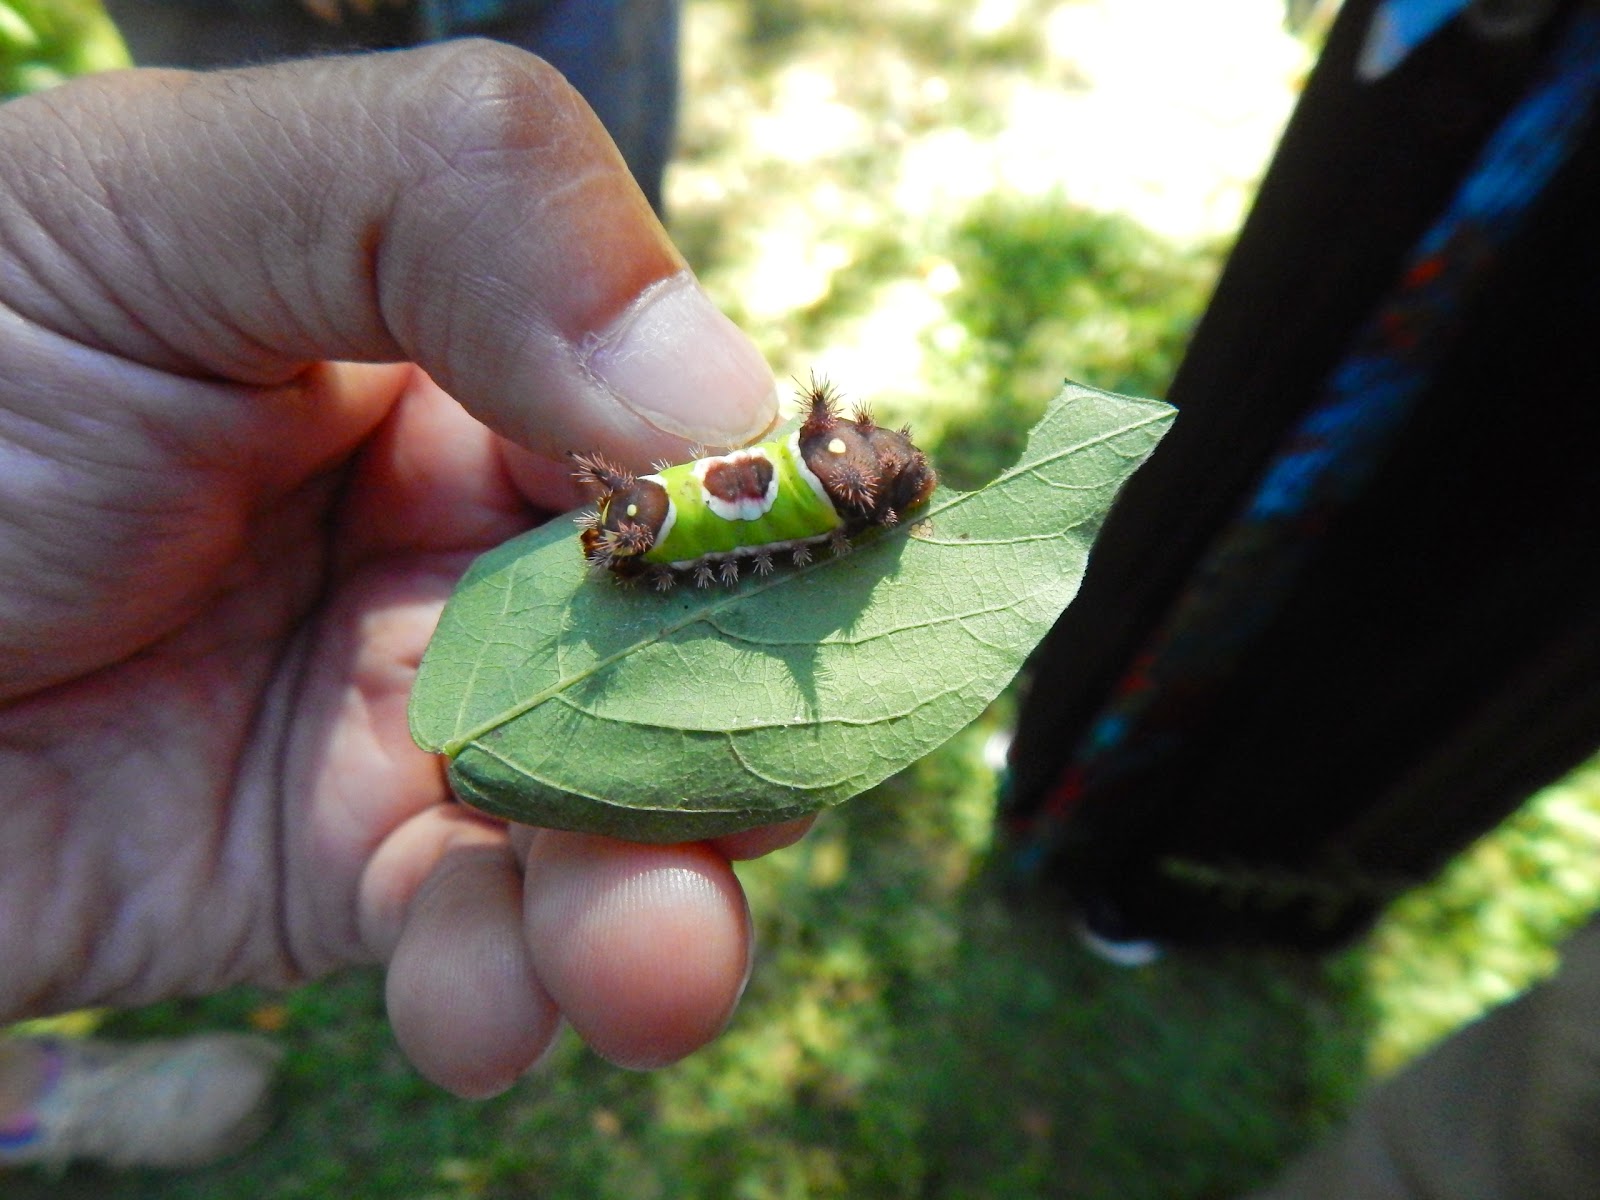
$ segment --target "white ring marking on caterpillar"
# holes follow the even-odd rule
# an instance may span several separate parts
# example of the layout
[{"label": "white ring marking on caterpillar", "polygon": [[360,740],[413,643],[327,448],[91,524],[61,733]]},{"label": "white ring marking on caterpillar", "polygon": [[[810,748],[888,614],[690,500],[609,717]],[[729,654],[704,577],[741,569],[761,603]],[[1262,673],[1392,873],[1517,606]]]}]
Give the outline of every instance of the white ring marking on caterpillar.
[{"label": "white ring marking on caterpillar", "polygon": [[[779,491],[779,472],[762,447],[734,450],[726,455],[699,459],[693,466],[693,476],[700,486],[702,499],[716,516],[729,521],[753,521],[765,515],[775,505]],[[770,474],[764,494],[760,496],[740,495],[730,500],[713,494],[706,486],[706,477],[709,472],[720,467],[735,469],[742,464],[751,461],[767,462]]]},{"label": "white ring marking on caterpillar", "polygon": [[676,510],[675,505],[661,475],[657,474],[652,474],[639,477],[654,483],[661,487],[666,499],[666,512],[659,529],[656,533],[654,543],[659,544],[665,540],[673,527],[676,517]]},{"label": "white ring marking on caterpillar", "polygon": [[798,473],[807,483],[815,495],[827,505],[829,509],[837,512],[837,506],[820,479],[811,469],[801,452],[800,443],[800,433],[798,429],[789,436],[787,447],[792,463]]}]

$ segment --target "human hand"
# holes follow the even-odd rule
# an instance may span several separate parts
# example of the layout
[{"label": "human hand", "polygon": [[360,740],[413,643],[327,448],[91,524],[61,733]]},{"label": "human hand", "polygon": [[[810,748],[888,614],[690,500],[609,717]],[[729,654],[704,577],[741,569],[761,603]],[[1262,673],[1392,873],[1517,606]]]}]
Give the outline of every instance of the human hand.
[{"label": "human hand", "polygon": [[474,554],[579,499],[558,455],[576,447],[637,464],[755,437],[774,420],[774,382],[757,352],[702,296],[587,108],[544,63],[502,46],[457,43],[425,50],[206,75],[142,70],[92,78],[0,107],[0,964],[0,1019],[91,1004],[134,1004],[246,982],[283,986],[359,961],[387,963],[390,1016],[401,1044],[427,1076],[464,1095],[497,1092],[540,1057],[564,1016],[600,1054],[630,1067],[669,1063],[713,1037],[731,1012],[748,969],[748,915],[729,861],[797,838],[798,827],[757,831],[707,844],[649,847],[499,825],[451,803],[438,761],[410,744],[404,711],[415,667],[449,589]]}]

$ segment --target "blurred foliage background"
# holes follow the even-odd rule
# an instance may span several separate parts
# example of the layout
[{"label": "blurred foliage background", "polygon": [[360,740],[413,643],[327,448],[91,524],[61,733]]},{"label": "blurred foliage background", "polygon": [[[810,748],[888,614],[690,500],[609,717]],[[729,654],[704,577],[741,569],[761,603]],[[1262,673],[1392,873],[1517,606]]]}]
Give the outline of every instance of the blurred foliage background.
[{"label": "blurred foliage background", "polygon": [[[1340,1117],[1364,1083],[1551,969],[1558,939],[1600,902],[1600,761],[1547,790],[1428,886],[1400,899],[1367,940],[1329,961],[1259,953],[1175,954],[1138,971],[1111,967],[1081,949],[1066,915],[997,886],[992,750],[1011,708],[1009,697],[943,751],[823,820],[804,844],[740,868],[758,925],[758,960],[744,1004],[722,1040],[674,1068],[643,1076],[613,1070],[568,1037],[541,1069],[507,1095],[483,1105],[458,1102],[417,1079],[401,1058],[383,1020],[380,980],[360,971],[279,997],[249,990],[103,1018],[102,1032],[131,1037],[218,1028],[269,1030],[288,1045],[281,1122],[255,1150],[193,1175],[19,1174],[3,1181],[9,1196],[566,1198],[1049,1197],[1183,1200],[1227,1197],[1269,1176],[1285,1157]],[[951,482],[968,487],[998,470],[1064,375],[1109,389],[1161,395],[1314,52],[1274,0],[884,0],[686,0],[684,131],[668,188],[669,224],[710,289],[787,376],[821,372],[895,421],[911,421]],[[32,21],[31,62],[45,62],[39,13],[75,7],[0,0],[0,37],[18,14]],[[57,48],[50,72],[106,65]]]},{"label": "blurred foliage background", "polygon": [[39,90],[59,83],[71,76],[128,65],[128,54],[116,29],[97,0],[0,0],[0,98]]}]

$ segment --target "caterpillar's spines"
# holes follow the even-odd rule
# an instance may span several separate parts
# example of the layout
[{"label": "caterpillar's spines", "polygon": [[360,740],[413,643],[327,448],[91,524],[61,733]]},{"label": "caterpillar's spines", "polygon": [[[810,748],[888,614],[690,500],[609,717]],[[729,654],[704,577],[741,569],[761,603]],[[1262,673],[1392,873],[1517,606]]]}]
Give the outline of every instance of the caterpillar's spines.
[{"label": "caterpillar's spines", "polygon": [[577,469],[572,473],[579,482],[599,489],[607,495],[628,490],[636,484],[636,478],[632,473],[614,465],[599,454],[588,455],[572,452],[568,452]]},{"label": "caterpillar's spines", "polygon": [[852,509],[864,511],[872,508],[875,496],[875,488],[872,480],[856,466],[846,463],[839,466],[833,474],[832,482],[838,498]]},{"label": "caterpillar's spines", "polygon": [[809,385],[803,390],[808,403],[808,410],[800,430],[800,436],[803,440],[832,432],[840,424],[838,395],[831,384],[813,373]]},{"label": "caterpillar's spines", "polygon": [[655,534],[648,526],[638,522],[623,522],[615,531],[608,534],[608,547],[616,557],[629,557],[645,553],[653,545]]},{"label": "caterpillar's spines", "polygon": [[597,574],[610,572],[619,561],[617,557],[598,535],[584,537],[584,556],[586,564],[592,572]]}]

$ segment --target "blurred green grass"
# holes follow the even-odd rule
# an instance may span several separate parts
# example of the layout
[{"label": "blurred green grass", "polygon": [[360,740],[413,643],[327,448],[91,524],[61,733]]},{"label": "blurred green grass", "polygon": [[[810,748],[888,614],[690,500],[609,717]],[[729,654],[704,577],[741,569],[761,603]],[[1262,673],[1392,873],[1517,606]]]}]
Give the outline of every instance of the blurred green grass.
[{"label": "blurred green grass", "polygon": [[[279,1125],[260,1145],[233,1162],[187,1175],[20,1174],[4,1179],[6,1197],[302,1197],[547,1198],[1050,1197],[1182,1200],[1227,1197],[1268,1176],[1287,1155],[1338,1118],[1369,1074],[1391,1069],[1455,1025],[1550,969],[1555,941],[1600,900],[1600,764],[1547,791],[1428,887],[1401,899],[1362,946],[1325,962],[1271,954],[1177,954],[1138,972],[1113,968],[1083,952],[1063,914],[1000,887],[992,863],[994,784],[982,747],[1008,723],[1010,697],[940,752],[825,819],[803,844],[740,868],[757,925],[758,960],[744,1004],[721,1040],[678,1066],[645,1076],[610,1069],[568,1036],[537,1073],[492,1103],[464,1104],[417,1079],[387,1032],[377,974],[352,972],[279,998],[249,989],[107,1017],[103,1031],[128,1038],[215,1028],[268,1028],[288,1045]],[[1071,90],[1076,76],[1027,32],[1065,4],[1019,3],[975,33],[970,11],[946,0],[859,7],[826,0],[692,0],[687,65],[691,108],[673,197],[674,231],[721,303],[753,332],[781,371],[802,376],[820,362],[849,393],[871,397],[892,420],[911,420],[951,481],[970,486],[1010,460],[1028,423],[1065,375],[1116,390],[1161,395],[1221,261],[1221,236],[1164,237],[1121,213],[1086,207],[1067,189],[981,188],[964,197],[913,204],[905,187],[920,145],[946,149],[948,128],[991,133],[1018,78]],[[806,146],[775,134],[790,108],[835,132]]]},{"label": "blurred green grass", "polygon": [[117,32],[97,0],[0,0],[0,99],[50,87],[75,75],[128,66],[128,54]]},{"label": "blurred green grass", "polygon": [[209,1000],[164,1005],[109,1018],[106,1031],[131,1038],[203,1028],[275,1025],[290,1047],[279,1127],[258,1147],[230,1164],[179,1176],[74,1171],[57,1183],[8,1181],[7,1196],[208,1197],[791,1197],[1222,1196],[1254,1180],[1342,1108],[1361,1047],[1321,969],[1300,960],[1255,955],[1179,956],[1143,972],[1115,969],[1080,949],[1061,913],[1004,898],[986,876],[993,784],[981,762],[981,744],[1001,718],[997,713],[900,778],[833,815],[802,845],[742,868],[759,929],[759,963],[740,1013],[720,1041],[676,1067],[649,1075],[624,1074],[597,1061],[569,1037],[537,1074],[498,1101],[466,1105],[420,1082],[401,1061],[382,1021],[380,984],[372,973],[351,973],[278,999],[246,988]]}]

